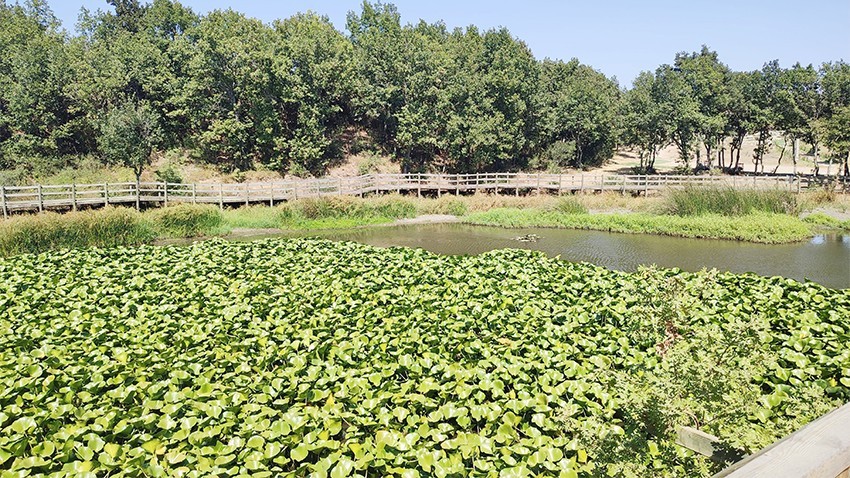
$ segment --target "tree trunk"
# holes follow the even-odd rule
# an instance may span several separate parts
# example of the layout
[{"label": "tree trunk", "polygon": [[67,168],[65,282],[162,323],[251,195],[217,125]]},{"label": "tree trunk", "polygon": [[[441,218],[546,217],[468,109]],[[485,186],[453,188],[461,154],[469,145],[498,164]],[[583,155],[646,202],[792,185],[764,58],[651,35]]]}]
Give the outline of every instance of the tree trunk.
[{"label": "tree trunk", "polygon": [[814,151],[814,175],[817,176],[819,175],[819,147],[816,141],[813,145]]},{"label": "tree trunk", "polygon": [[140,179],[141,173],[142,172],[139,171],[135,172],[136,182],[136,207],[137,211],[140,210],[140,196],[141,192],[140,187]]},{"label": "tree trunk", "polygon": [[794,138],[793,143],[793,174],[796,175],[797,173],[797,164],[799,160],[799,140],[798,138]]}]

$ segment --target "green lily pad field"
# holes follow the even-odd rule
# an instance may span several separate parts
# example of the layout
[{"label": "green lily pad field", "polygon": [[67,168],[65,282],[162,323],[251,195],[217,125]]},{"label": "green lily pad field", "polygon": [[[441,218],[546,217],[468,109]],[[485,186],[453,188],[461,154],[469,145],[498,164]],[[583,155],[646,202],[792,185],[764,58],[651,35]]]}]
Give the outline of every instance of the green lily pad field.
[{"label": "green lily pad field", "polygon": [[232,243],[216,240],[187,246],[92,249],[25,255],[0,260],[0,476],[162,476],[463,477],[707,476],[723,467],[674,443],[676,428],[685,424],[716,435],[734,451],[753,452],[850,399],[850,292],[779,278],[647,268],[632,274],[551,259],[535,252],[508,250],[467,257],[441,256],[414,249],[376,247],[314,239]]}]

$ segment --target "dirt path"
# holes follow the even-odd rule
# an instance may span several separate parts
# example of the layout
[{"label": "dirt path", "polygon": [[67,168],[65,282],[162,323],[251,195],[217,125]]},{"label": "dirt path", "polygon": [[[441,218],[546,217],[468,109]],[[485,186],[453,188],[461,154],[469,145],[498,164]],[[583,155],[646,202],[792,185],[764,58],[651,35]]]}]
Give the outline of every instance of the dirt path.
[{"label": "dirt path", "polygon": [[385,224],[389,226],[402,225],[425,224],[457,223],[461,220],[458,216],[450,215],[443,215],[433,214],[431,215],[423,215],[412,218],[403,219],[399,219],[391,223]]}]

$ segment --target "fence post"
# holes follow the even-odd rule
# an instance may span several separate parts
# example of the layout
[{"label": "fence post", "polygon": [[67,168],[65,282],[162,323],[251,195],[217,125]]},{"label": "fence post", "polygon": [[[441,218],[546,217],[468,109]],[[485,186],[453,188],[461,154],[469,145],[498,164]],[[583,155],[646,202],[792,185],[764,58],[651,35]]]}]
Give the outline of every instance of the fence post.
[{"label": "fence post", "polygon": [[537,195],[539,196],[541,193],[541,175],[538,171],[537,176]]},{"label": "fence post", "polygon": [[583,193],[584,191],[584,184],[585,176],[582,172],[582,174],[580,174],[580,192]]},{"label": "fence post", "polygon": [[136,193],[136,208],[138,212],[140,209],[140,191],[141,189],[140,180],[137,178],[135,185]]},{"label": "fence post", "polygon": [[38,185],[37,189],[38,195],[39,208],[39,212],[43,212],[43,199],[42,186]]},{"label": "fence post", "polygon": [[196,204],[197,202],[197,198],[196,183],[193,183],[192,186],[192,200],[193,204]]},{"label": "fence post", "polygon": [[72,182],[72,209],[73,211],[77,211],[77,203],[76,184]]},{"label": "fence post", "polygon": [[104,199],[105,205],[109,205],[108,187],[108,183],[104,183]]},{"label": "fence post", "polygon": [[625,195],[626,187],[626,183],[627,177],[625,176],[623,176],[622,184],[621,195]]},{"label": "fence post", "polygon": [[249,204],[249,187],[247,181],[245,184],[244,182],[245,198],[245,205],[248,206]]},{"label": "fence post", "polygon": [[219,183],[219,205],[221,210],[223,210],[223,184],[221,183]]},{"label": "fence post", "polygon": [[164,205],[167,206],[168,204],[168,185],[167,181],[165,182],[164,183]]},{"label": "fence post", "polygon": [[8,212],[6,200],[6,193],[5,186],[0,186],[0,201],[2,201],[2,206],[4,219],[8,218]]},{"label": "fence post", "polygon": [[456,174],[455,176],[456,196],[459,195],[460,185],[460,179],[461,175],[460,174]]},{"label": "fence post", "polygon": [[269,206],[273,208],[274,202],[274,193],[275,191],[274,182],[270,182],[270,189]]}]

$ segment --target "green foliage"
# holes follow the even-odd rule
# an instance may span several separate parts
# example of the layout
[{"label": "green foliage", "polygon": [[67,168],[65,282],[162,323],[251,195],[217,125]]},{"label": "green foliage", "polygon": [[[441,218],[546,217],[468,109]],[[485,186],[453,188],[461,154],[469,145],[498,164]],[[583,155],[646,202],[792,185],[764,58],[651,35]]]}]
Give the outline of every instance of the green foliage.
[{"label": "green foliage", "polygon": [[151,163],[151,156],[159,140],[159,131],[156,116],[149,106],[127,102],[110,111],[101,127],[101,135],[98,142],[106,159],[114,164],[120,164],[130,168],[134,171],[137,181],[145,167]]},{"label": "green foliage", "polygon": [[679,189],[671,190],[667,196],[667,208],[669,213],[681,216],[695,216],[707,214],[719,214],[727,216],[740,216],[758,212],[778,214],[788,214],[795,215],[800,212],[796,193],[785,190],[777,189],[770,190],[736,189],[729,187],[697,187],[689,186]]},{"label": "green foliage", "polygon": [[172,183],[183,183],[183,179],[178,169],[173,162],[167,162],[164,166],[160,168],[155,171],[156,180],[159,182]]},{"label": "green foliage", "polygon": [[178,204],[180,205],[163,207],[146,212],[144,218],[157,233],[159,237],[192,237],[211,234],[216,232],[222,224],[223,220],[222,214],[217,207],[209,205]]},{"label": "green foliage", "polygon": [[[34,476],[61,473],[176,475],[181,474],[363,475],[442,476],[478,472],[500,476],[708,476],[718,467],[675,446],[668,424],[695,422],[731,443],[753,449],[818,416],[825,408],[850,396],[846,315],[850,313],[849,295],[814,284],[750,275],[647,270],[632,274],[550,259],[539,253],[506,249],[472,257],[434,255],[424,251],[304,239],[233,243],[213,240],[184,247],[141,247],[26,255],[0,261],[0,348],[7,358],[0,366],[0,467]],[[679,336],[662,350],[670,321]],[[642,413],[657,409],[657,421]]]},{"label": "green foliage", "polygon": [[[732,72],[709,47],[677,54],[672,62],[640,75],[626,92],[612,79],[575,59],[568,62],[535,59],[526,44],[505,29],[447,28],[443,22],[404,24],[395,5],[367,1],[347,18],[348,36],[335,29],[328,18],[308,11],[267,24],[232,10],[216,10],[200,15],[174,0],[113,0],[114,10],[81,11],[77,35],[67,35],[43,0],[29,0],[21,4],[0,3],[0,52],[0,169],[20,183],[41,171],[67,168],[76,156],[99,155],[114,163],[116,153],[100,138],[129,104],[147,112],[157,126],[155,148],[188,150],[192,156],[228,172],[261,169],[320,176],[342,161],[350,130],[367,132],[377,150],[399,162],[403,172],[466,172],[599,166],[620,146],[633,146],[641,157],[640,172],[653,172],[657,151],[671,143],[678,148],[683,169],[714,167],[741,169],[741,145],[747,133],[757,136],[754,170],[763,171],[763,158],[777,132],[790,139],[803,139],[850,176],[848,128],[850,121],[850,78],[846,62],[781,68],[776,60],[753,72]],[[730,143],[730,157],[726,163],[724,144]]]},{"label": "green foliage", "polygon": [[841,220],[825,214],[823,213],[815,213],[807,216],[803,219],[807,223],[828,228],[837,229],[841,229],[850,231],[850,220]]},{"label": "green foliage", "polygon": [[[550,163],[571,165],[575,167],[598,166],[612,157],[618,131],[616,121],[620,98],[620,92],[617,84],[600,73],[574,59],[568,63],[544,60],[541,67],[539,98],[541,121],[540,129],[550,156]],[[562,161],[561,156],[567,152],[568,143],[573,152],[567,163]]]},{"label": "green foliage", "polygon": [[36,253],[56,249],[98,247],[110,247],[142,244],[155,238],[156,234],[135,210],[108,207],[103,209],[59,214],[50,212],[28,216],[16,216],[0,222],[0,255],[7,256],[25,253]]},{"label": "green foliage", "polygon": [[602,230],[612,232],[657,234],[683,237],[725,239],[764,243],[782,243],[799,241],[811,237],[812,232],[808,225],[798,218],[782,214],[754,213],[732,217],[715,214],[704,214],[697,216],[652,215],[640,213],[622,214],[586,214],[566,213],[542,209],[526,209],[496,208],[488,211],[470,214],[464,217],[464,221],[471,224],[488,225],[516,228],[531,227],[550,227],[574,229]]}]

